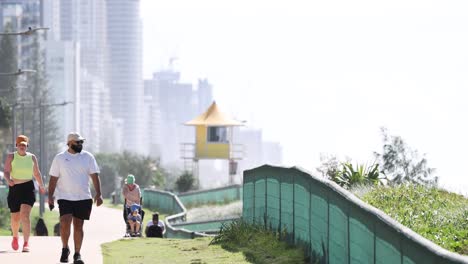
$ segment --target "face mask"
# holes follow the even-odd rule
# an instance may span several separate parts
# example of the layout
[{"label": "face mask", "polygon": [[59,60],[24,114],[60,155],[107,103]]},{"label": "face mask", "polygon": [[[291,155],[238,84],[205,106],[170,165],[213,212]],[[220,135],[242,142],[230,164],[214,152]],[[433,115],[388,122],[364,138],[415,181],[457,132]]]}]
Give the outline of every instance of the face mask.
[{"label": "face mask", "polygon": [[70,148],[77,153],[80,153],[82,150],[82,145],[76,145],[72,144]]}]

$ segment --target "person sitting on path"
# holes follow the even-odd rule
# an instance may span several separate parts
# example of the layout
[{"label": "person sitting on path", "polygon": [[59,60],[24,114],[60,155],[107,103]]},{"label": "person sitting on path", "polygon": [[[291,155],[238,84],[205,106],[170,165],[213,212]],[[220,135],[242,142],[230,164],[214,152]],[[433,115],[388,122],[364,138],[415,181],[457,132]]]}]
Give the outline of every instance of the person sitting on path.
[{"label": "person sitting on path", "polygon": [[166,231],[164,222],[160,220],[159,219],[159,213],[157,212],[153,214],[152,219],[147,224],[145,229],[145,233],[146,237],[158,237],[162,238],[164,235]]}]

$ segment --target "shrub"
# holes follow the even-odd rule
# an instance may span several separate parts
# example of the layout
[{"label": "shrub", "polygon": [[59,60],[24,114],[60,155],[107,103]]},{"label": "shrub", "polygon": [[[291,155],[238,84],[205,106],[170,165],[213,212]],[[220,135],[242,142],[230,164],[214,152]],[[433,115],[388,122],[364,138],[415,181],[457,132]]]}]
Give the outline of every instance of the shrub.
[{"label": "shrub", "polygon": [[305,258],[303,250],[300,248],[288,245],[285,241],[280,241],[280,238],[284,236],[284,232],[274,232],[259,224],[250,224],[242,220],[238,220],[222,226],[219,234],[212,240],[210,244],[219,244],[223,248],[229,251],[238,252],[243,252],[248,261],[255,263],[266,263],[270,264],[277,263],[305,263]]},{"label": "shrub", "polygon": [[414,184],[405,184],[392,187],[377,187],[363,196],[363,200],[383,211],[397,221],[444,248],[462,254],[468,254],[468,199],[460,195],[452,193],[432,187]]},{"label": "shrub", "polygon": [[193,187],[195,180],[193,176],[190,172],[185,171],[177,180],[175,183],[176,187],[176,189],[180,192],[184,192],[188,191],[193,188]]},{"label": "shrub", "polygon": [[10,213],[8,209],[6,208],[0,207],[0,229],[2,229],[9,228],[10,220]]}]

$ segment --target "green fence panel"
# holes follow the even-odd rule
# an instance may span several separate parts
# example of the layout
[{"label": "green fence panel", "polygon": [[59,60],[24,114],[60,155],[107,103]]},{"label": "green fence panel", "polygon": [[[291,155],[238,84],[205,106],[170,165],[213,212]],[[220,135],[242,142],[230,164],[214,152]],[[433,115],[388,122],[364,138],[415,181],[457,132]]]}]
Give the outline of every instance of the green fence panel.
[{"label": "green fence panel", "polygon": [[280,203],[281,209],[281,229],[286,231],[293,236],[287,239],[290,242],[294,242],[294,231],[295,233],[294,226],[294,181],[293,183],[294,178],[290,175],[286,174],[282,174],[281,177],[280,189],[281,195]]},{"label": "green fence panel", "polygon": [[143,193],[143,208],[147,207],[154,211],[157,211],[164,214],[175,214],[183,212],[183,208],[175,202],[174,195],[173,193],[163,191],[147,189],[145,189]]},{"label": "green fence panel", "polygon": [[266,196],[267,202],[267,226],[274,230],[281,231],[280,216],[281,211],[280,210],[280,175],[273,175],[266,180],[267,189],[267,198]]},{"label": "green fence panel", "polygon": [[327,193],[325,189],[315,182],[312,182],[311,187],[311,207],[310,216],[311,228],[310,232],[311,236],[311,251],[312,256],[316,259],[322,259],[326,258],[326,253],[328,250],[328,210]]},{"label": "green fence panel", "polygon": [[218,204],[227,203],[233,201],[242,199],[242,185],[232,185],[230,186],[206,190],[195,191],[184,193],[177,194],[182,203],[187,207],[200,206],[200,205],[217,203]]},{"label": "green fence panel", "polygon": [[368,221],[373,218],[363,212],[354,206],[350,206],[349,223],[349,229],[350,263],[373,264],[374,262],[374,221]]},{"label": "green fence panel", "polygon": [[309,177],[306,177],[300,173],[295,176],[294,187],[294,216],[295,244],[306,245],[305,249],[308,250],[310,242],[310,211],[310,184]]},{"label": "green fence panel", "polygon": [[406,238],[403,238],[402,243],[403,263],[406,264],[420,263],[431,264],[437,264],[441,262],[436,262],[436,258],[426,250],[412,241]]},{"label": "green fence panel", "polygon": [[243,191],[243,206],[242,210],[243,214],[243,219],[249,223],[253,223],[254,219],[254,186],[253,177],[249,177],[248,180],[244,180]]},{"label": "green fence panel", "polygon": [[255,177],[254,192],[254,222],[264,224],[266,219],[265,217],[266,215],[266,183],[265,176],[264,174],[260,174]]},{"label": "green fence panel", "polygon": [[385,264],[402,263],[401,255],[400,250],[400,236],[383,223],[379,221],[375,221],[375,228],[376,242],[375,246],[376,264]]},{"label": "green fence panel", "polygon": [[348,263],[348,226],[347,207],[345,202],[340,197],[334,196],[329,197],[329,264],[341,264]]}]

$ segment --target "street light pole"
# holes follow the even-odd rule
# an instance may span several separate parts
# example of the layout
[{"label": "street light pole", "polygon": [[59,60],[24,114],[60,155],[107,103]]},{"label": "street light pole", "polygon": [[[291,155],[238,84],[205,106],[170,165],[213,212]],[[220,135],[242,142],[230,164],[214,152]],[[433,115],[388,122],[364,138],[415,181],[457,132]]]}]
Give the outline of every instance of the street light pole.
[{"label": "street light pole", "polygon": [[17,32],[0,32],[0,36],[19,35],[31,35],[34,33],[39,32],[37,31],[49,30],[49,28],[47,27],[38,27],[36,28],[28,27],[28,29],[23,31]]},{"label": "street light pole", "polygon": [[[41,164],[40,169],[43,174],[46,170],[45,166],[46,162],[45,161],[46,157],[45,152],[45,143],[44,126],[45,128],[44,121],[44,110],[45,106],[41,102],[40,109],[40,166]],[[44,202],[45,198],[43,194],[39,194],[39,202],[40,208],[39,207],[40,214],[41,219],[45,210],[44,206]],[[43,176],[43,182],[45,182]]]},{"label": "street light pole", "polygon": [[[74,102],[64,101],[63,103],[47,104],[42,104],[42,101],[39,107],[40,113],[40,149],[39,166],[42,173],[46,172],[47,168],[46,166],[47,164],[47,159],[45,143],[45,110],[47,107],[58,106],[64,106]],[[39,194],[39,199],[40,205],[39,212],[41,219],[43,216],[43,214],[45,210],[44,206],[45,198],[43,194]],[[44,177],[43,178],[43,182],[45,182]]]},{"label": "street light pole", "polygon": [[16,103],[12,105],[12,149],[13,153],[15,151],[16,135],[16,109],[17,103]]},{"label": "street light pole", "polygon": [[22,110],[22,132],[23,136],[25,132],[25,116],[24,116],[25,114],[24,103],[21,104]]}]

